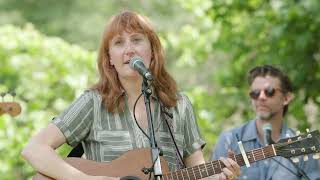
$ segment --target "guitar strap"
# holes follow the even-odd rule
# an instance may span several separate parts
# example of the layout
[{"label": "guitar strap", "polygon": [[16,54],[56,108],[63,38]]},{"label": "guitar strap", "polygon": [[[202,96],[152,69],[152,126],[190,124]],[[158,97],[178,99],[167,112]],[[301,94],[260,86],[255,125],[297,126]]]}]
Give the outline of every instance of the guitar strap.
[{"label": "guitar strap", "polygon": [[163,120],[164,120],[168,128],[170,136],[172,140],[175,147],[174,150],[175,148],[176,159],[176,163],[178,167],[178,169],[182,169],[187,167],[186,166],[183,161],[183,159],[180,153],[174,137],[173,132],[173,114],[169,108],[162,104],[161,100],[160,102],[160,108],[161,112],[160,115]]}]

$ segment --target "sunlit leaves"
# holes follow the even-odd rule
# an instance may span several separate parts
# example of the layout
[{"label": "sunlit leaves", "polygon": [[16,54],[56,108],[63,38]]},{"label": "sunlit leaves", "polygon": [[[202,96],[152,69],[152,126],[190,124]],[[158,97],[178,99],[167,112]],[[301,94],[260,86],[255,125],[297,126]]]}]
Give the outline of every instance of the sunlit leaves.
[{"label": "sunlit leaves", "polygon": [[[70,45],[60,38],[54,37],[47,37],[35,30],[30,23],[22,29],[10,25],[0,26],[0,52],[1,56],[0,77],[0,92],[15,91],[17,95],[15,99],[22,107],[22,111],[20,115],[13,118],[6,114],[0,117],[0,173],[4,179],[24,179],[33,172],[31,167],[21,158],[20,153],[23,147],[28,141],[32,134],[38,131],[49,123],[51,119],[60,112],[77,96],[89,86],[96,82],[95,73],[96,55],[75,45]],[[12,101],[12,98],[7,95],[4,101]],[[60,149],[65,153],[66,148]]]}]

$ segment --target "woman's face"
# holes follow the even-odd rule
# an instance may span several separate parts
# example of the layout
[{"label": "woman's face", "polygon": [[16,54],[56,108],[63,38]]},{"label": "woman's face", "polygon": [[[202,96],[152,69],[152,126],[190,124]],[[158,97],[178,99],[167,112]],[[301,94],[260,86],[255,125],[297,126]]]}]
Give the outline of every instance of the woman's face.
[{"label": "woman's face", "polygon": [[141,78],[137,71],[131,69],[129,64],[131,57],[138,56],[142,58],[146,67],[149,68],[151,60],[152,54],[151,45],[149,39],[145,35],[141,33],[133,32],[129,33],[124,30],[122,33],[115,36],[109,41],[109,50],[110,64],[114,66],[118,74],[119,79],[124,79]]}]

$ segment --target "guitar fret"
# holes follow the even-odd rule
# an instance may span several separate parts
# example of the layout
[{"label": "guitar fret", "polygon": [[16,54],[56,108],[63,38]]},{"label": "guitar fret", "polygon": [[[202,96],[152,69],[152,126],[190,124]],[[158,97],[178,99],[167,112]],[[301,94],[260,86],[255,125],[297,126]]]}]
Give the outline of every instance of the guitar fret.
[{"label": "guitar fret", "polygon": [[190,178],[189,173],[187,169],[186,170],[188,178],[189,180]]},{"label": "guitar fret", "polygon": [[256,159],[254,155],[253,151],[251,151],[252,157],[253,155],[253,160],[256,161]]},{"label": "guitar fret", "polygon": [[175,179],[179,179],[178,172],[177,170],[175,173],[177,178]]},{"label": "guitar fret", "polygon": [[201,179],[202,177],[201,171],[199,166],[197,166],[199,171],[200,177]]},{"label": "guitar fret", "polygon": [[261,156],[260,158],[260,154],[256,149],[255,151],[254,149],[253,154],[255,158],[255,161],[260,160]]},{"label": "guitar fret", "polygon": [[205,163],[204,165],[205,169],[207,174],[208,177],[209,175],[207,168]]},{"label": "guitar fret", "polygon": [[183,173],[184,169],[183,169],[181,170],[180,171],[180,175],[181,173],[182,180],[184,180],[184,176]]},{"label": "guitar fret", "polygon": [[214,174],[218,174],[216,172],[216,168],[214,167],[212,161],[211,163],[213,168]]},{"label": "guitar fret", "polygon": [[195,179],[196,179],[196,175],[195,174],[193,166],[192,168],[193,174]]},{"label": "guitar fret", "polygon": [[182,177],[182,180],[184,180],[183,168],[180,172]]},{"label": "guitar fret", "polygon": [[265,160],[265,156],[264,151],[261,147],[260,149],[262,152],[264,158]]},{"label": "guitar fret", "polygon": [[210,163],[212,167],[213,171],[213,174],[216,174],[215,169],[213,165],[213,164],[212,160]]},{"label": "guitar fret", "polygon": [[200,174],[201,172],[201,177],[205,177],[204,171],[205,173],[204,165],[202,164],[198,166],[201,168]]}]

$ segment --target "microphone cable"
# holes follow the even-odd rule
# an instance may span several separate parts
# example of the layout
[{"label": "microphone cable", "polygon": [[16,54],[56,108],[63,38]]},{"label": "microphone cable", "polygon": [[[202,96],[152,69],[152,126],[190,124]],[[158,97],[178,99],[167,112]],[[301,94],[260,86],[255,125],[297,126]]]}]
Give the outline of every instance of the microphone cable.
[{"label": "microphone cable", "polygon": [[[303,170],[304,169],[302,169],[289,158],[287,158],[287,159],[296,169],[298,173],[293,172],[292,170],[284,165],[279,161],[274,158],[270,158],[273,160],[283,167],[296,176],[300,178],[303,177],[307,180],[311,180],[310,179]],[[271,139],[270,138],[270,143],[268,142],[269,145],[274,144],[276,143]]]}]

